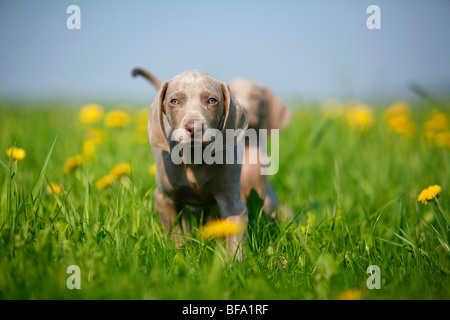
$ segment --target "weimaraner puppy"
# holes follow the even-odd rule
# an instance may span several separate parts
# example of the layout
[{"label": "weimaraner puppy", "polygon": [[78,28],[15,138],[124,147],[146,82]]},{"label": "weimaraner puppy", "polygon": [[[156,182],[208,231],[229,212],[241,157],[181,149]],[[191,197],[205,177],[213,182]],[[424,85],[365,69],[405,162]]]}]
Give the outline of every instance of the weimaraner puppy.
[{"label": "weimaraner puppy", "polygon": [[[229,82],[229,87],[234,96],[236,97],[246,114],[248,122],[248,127],[256,130],[265,129],[270,133],[272,129],[277,129],[282,130],[289,124],[292,115],[291,112],[275,94],[271,90],[252,80],[244,79],[237,79]],[[245,204],[252,189],[256,191],[260,198],[264,200],[263,208],[267,215],[271,215],[278,208],[279,204],[278,198],[275,190],[269,180],[267,176],[261,174],[262,165],[259,158],[260,153],[265,154],[267,150],[260,150],[258,145],[251,145],[246,141],[241,177],[241,199]],[[133,69],[133,76],[142,75],[148,80],[159,90],[161,82],[150,73],[140,68]],[[277,215],[290,217],[292,214],[289,208],[283,208],[283,212]],[[257,159],[257,164],[250,164],[249,158]]]},{"label": "weimaraner puppy", "polygon": [[[224,132],[228,129],[247,129],[247,122],[245,113],[232,94],[227,85],[200,71],[193,70],[184,72],[162,84],[150,109],[150,115],[148,125],[149,136],[156,167],[156,181],[157,187],[154,194],[156,208],[165,229],[175,241],[178,247],[183,241],[183,237],[179,235],[182,231],[186,232],[186,225],[183,209],[186,205],[209,212],[219,212],[220,216],[241,226],[240,233],[227,237],[227,249],[230,255],[238,260],[242,259],[243,250],[239,243],[245,240],[245,227],[248,223],[247,206],[242,202],[240,184],[241,166],[237,160],[238,151],[234,149],[234,163],[192,164],[176,164],[172,161],[171,153],[179,142],[191,145],[195,142],[195,131],[205,131],[209,129],[217,129]],[[174,140],[174,133],[180,130],[185,131],[184,139],[178,138]],[[237,148],[238,139],[232,139],[231,148]],[[204,146],[210,142],[203,140],[199,142]],[[181,221],[176,220],[181,211]],[[225,150],[222,150],[223,155],[225,160]],[[200,122],[201,126],[192,124]]]},{"label": "weimaraner puppy", "polygon": [[[283,130],[291,120],[291,112],[277,96],[272,91],[255,81],[247,79],[236,79],[228,83],[231,90],[245,111],[249,125],[249,129],[255,129],[258,133],[260,129],[267,129],[269,134],[274,129]],[[278,197],[275,190],[266,175],[261,175],[260,173],[263,166],[260,161],[259,155],[266,156],[266,150],[261,150],[259,145],[251,145],[246,142],[245,151],[245,160],[243,164],[241,178],[241,199],[245,202],[253,188],[264,201],[263,210],[269,215],[273,213],[279,205]],[[285,208],[277,215],[289,217],[292,215],[288,208]],[[254,156],[258,160],[256,164],[251,164],[248,160],[250,156]],[[258,140],[263,138],[258,135]]]}]

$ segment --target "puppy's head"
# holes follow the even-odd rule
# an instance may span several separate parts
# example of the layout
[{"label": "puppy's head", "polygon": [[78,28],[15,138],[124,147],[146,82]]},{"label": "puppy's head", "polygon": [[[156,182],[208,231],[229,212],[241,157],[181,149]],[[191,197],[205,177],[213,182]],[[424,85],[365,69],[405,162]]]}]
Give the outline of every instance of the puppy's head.
[{"label": "puppy's head", "polygon": [[168,151],[170,150],[169,135],[172,135],[171,139],[179,143],[197,143],[206,144],[212,142],[203,135],[209,129],[217,129],[222,131],[226,129],[245,129],[247,125],[245,114],[225,84],[200,71],[195,70],[184,72],[170,80],[163,83],[151,108],[148,128],[150,141],[152,146]]},{"label": "puppy's head", "polygon": [[233,94],[237,99],[245,111],[249,125],[249,128],[258,129],[269,129],[267,130],[277,129],[281,130],[287,126],[291,118],[291,112],[277,96],[272,91],[256,82],[248,79],[237,79],[230,82],[229,86]]}]

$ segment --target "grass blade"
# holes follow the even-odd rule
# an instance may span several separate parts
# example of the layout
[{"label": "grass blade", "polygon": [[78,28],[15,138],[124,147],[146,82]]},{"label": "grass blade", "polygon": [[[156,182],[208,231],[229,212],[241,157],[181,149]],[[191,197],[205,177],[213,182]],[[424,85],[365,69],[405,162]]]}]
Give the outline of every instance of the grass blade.
[{"label": "grass blade", "polygon": [[10,172],[10,170],[9,166],[2,161],[0,159],[0,165],[8,172]]},{"label": "grass blade", "polygon": [[44,179],[47,167],[52,153],[57,140],[57,136],[56,136],[52,145],[47,155],[43,165],[41,169],[37,178],[33,184],[31,195],[32,197],[33,204],[36,204],[36,200],[38,197],[42,188],[45,179]]}]

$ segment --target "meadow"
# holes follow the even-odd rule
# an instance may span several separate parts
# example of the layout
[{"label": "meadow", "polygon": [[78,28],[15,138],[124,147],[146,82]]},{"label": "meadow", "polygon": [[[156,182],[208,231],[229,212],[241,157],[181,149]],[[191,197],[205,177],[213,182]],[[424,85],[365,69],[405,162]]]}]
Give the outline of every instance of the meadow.
[{"label": "meadow", "polygon": [[[3,102],[0,106],[0,299],[450,299],[450,253],[449,249],[450,114],[447,106],[420,101],[365,105],[352,101],[330,99],[321,104],[290,103],[294,119],[280,134],[280,170],[271,179],[282,203],[291,208],[294,218],[271,221],[261,211],[262,201],[253,193],[248,204],[250,218],[243,262],[226,263],[223,239],[202,239],[199,224],[193,223],[189,244],[177,250],[161,226],[153,198],[155,183],[153,161],[146,129],[148,109],[130,105],[100,106],[96,104],[64,106],[51,104],[38,106]],[[81,288],[69,290],[66,284],[70,264],[80,266]],[[374,264],[380,268],[380,289],[369,289],[367,268]],[[435,192],[426,191],[429,186],[435,186]]]}]

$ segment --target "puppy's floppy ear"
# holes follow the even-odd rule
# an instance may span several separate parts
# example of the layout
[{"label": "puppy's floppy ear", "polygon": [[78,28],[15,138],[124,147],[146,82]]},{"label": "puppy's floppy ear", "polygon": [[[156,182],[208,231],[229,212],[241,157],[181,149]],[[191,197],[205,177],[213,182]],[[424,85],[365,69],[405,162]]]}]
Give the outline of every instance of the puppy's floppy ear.
[{"label": "puppy's floppy ear", "polygon": [[271,129],[277,129],[281,130],[285,128],[291,120],[292,114],[291,112],[284,104],[272,91],[265,87],[264,86],[263,90],[265,97],[265,113],[262,119],[261,124],[261,128],[268,129],[270,134]]},{"label": "puppy's floppy ear", "polygon": [[165,130],[165,125],[164,125],[167,121],[164,117],[165,110],[164,105],[165,96],[167,89],[168,85],[168,81],[163,83],[150,109],[150,115],[148,123],[148,131],[150,143],[153,147],[159,148],[169,152],[170,148],[168,140],[168,136]]},{"label": "puppy's floppy ear", "polygon": [[242,129],[241,133],[235,137],[233,142],[229,141],[225,141],[227,139],[224,139],[224,143],[227,147],[236,144],[243,137],[248,126],[247,118],[243,109],[240,105],[237,100],[231,92],[230,87],[226,84],[222,83],[221,86],[224,99],[224,115],[222,131],[223,131],[225,138],[226,136],[226,129],[234,129],[232,130]]}]

